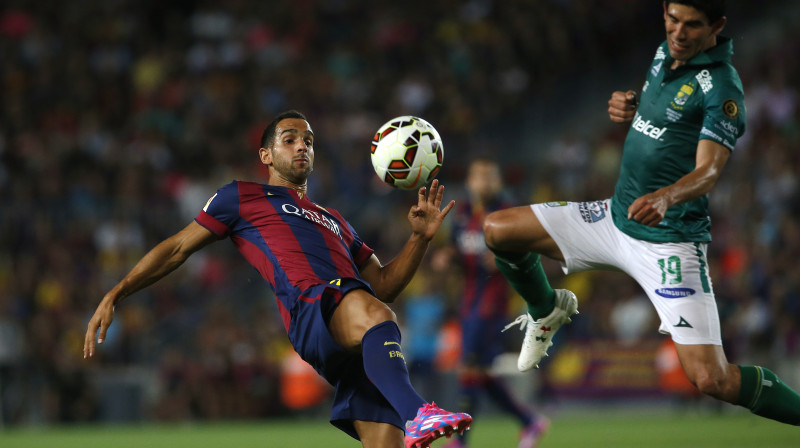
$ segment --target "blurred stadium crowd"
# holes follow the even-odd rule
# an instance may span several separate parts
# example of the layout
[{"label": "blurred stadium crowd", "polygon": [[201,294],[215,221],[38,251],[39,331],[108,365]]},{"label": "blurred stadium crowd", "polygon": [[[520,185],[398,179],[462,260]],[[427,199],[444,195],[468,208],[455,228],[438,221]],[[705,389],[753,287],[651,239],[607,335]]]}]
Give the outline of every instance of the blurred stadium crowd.
[{"label": "blurred stadium crowd", "polygon": [[[353,0],[298,0],[290,2],[188,1],[29,2],[9,0],[0,7],[0,408],[0,421],[8,424],[111,420],[106,394],[125,397],[117,386],[136,371],[153,377],[143,415],[118,415],[146,419],[209,419],[272,416],[287,411],[279,398],[281,370],[288,344],[268,287],[227,242],[211,246],[165,280],[123,303],[97,360],[83,361],[81,351],[86,324],[98,301],[146,251],[190,222],[217,188],[233,179],[264,179],[255,154],[262,129],[274,114],[293,107],[307,114],[317,136],[317,161],[309,193],[318,202],[339,209],[386,262],[408,237],[407,210],[415,195],[391,190],[377,182],[366,152],[375,129],[388,118],[409,113],[422,116],[437,126],[445,141],[445,163],[440,177],[456,198],[469,156],[491,153],[504,165],[509,192],[521,202],[598,199],[611,194],[625,129],[609,125],[570,129],[566,116],[550,134],[535,137],[546,145],[520,145],[532,109],[548,110],[547,101],[566,101],[604,117],[606,104],[582,104],[580,94],[558,99],[551,96],[572,79],[614,69],[641,81],[649,57],[630,59],[635,48],[651,55],[663,35],[658,2],[563,0],[369,2]],[[734,60],[746,88],[748,128],[711,197],[714,227],[710,261],[729,356],[779,366],[800,359],[800,189],[799,31],[772,27],[780,36],[751,58]],[[626,278],[608,273],[561,279],[552,263],[555,283],[570,282],[581,300],[581,316],[570,329],[569,340],[656,337],[648,303]],[[730,26],[773,20],[754,2],[738,2]],[[435,282],[446,314],[457,308],[458,281]],[[403,297],[395,306],[402,319]],[[448,244],[445,234],[434,246]],[[626,83],[615,89],[638,88]]]}]

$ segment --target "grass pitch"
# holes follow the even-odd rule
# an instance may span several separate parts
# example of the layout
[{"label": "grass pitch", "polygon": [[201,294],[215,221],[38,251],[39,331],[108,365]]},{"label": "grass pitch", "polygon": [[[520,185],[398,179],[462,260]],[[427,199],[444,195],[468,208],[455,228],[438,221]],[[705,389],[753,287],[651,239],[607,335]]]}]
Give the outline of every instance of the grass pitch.
[{"label": "grass pitch", "polygon": [[[538,448],[587,448],[596,447],[633,448],[701,447],[706,448],[800,448],[800,428],[776,423],[741,411],[716,414],[691,412],[682,414],[661,412],[611,412],[600,409],[595,412],[577,411],[553,415],[550,430]],[[361,447],[358,443],[339,431],[323,420],[272,420],[261,422],[160,425],[34,427],[0,430],[0,448],[198,448],[215,447],[228,448],[294,448],[317,447],[332,448]],[[470,447],[516,447],[518,428],[511,420],[494,417],[479,417],[470,432]],[[444,441],[436,441],[433,448],[444,445]]]}]

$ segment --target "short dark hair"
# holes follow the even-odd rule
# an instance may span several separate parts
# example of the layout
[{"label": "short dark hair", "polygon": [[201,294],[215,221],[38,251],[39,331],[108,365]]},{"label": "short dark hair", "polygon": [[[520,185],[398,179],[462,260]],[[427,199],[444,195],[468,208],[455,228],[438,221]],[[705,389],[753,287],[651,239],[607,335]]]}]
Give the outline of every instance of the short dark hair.
[{"label": "short dark hair", "polygon": [[300,112],[295,110],[289,110],[279,114],[267,125],[262,134],[261,139],[261,148],[272,148],[274,144],[276,128],[279,122],[285,119],[302,119],[307,121],[306,116]]},{"label": "short dark hair", "polygon": [[667,6],[672,3],[680,4],[692,7],[705,14],[710,24],[715,23],[725,15],[726,7],[725,0],[664,0]]}]

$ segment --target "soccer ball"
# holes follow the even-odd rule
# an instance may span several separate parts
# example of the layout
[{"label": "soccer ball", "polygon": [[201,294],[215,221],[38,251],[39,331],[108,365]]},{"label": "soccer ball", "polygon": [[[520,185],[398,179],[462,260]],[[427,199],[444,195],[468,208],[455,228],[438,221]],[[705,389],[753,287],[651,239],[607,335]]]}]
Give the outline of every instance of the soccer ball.
[{"label": "soccer ball", "polygon": [[401,116],[392,119],[379,128],[373,139],[371,147],[371,160],[378,177],[386,183],[394,187],[406,190],[413,189],[426,185],[435,178],[441,167],[443,160],[443,145],[438,132],[431,124],[420,118],[412,116]]}]

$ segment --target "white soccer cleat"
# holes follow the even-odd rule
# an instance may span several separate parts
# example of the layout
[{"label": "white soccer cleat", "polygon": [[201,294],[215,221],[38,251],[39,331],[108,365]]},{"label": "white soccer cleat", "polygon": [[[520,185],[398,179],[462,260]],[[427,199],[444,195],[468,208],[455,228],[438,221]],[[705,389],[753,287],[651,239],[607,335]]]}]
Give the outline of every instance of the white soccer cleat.
[{"label": "white soccer cleat", "polygon": [[521,315],[514,321],[506,326],[502,331],[505,331],[519,324],[521,330],[526,330],[518,361],[518,369],[523,372],[527,371],[533,368],[538,368],[540,360],[547,355],[547,349],[553,345],[552,338],[555,333],[563,324],[571,322],[570,316],[577,314],[577,298],[571,291],[562,289],[555,289],[555,306],[552,312],[547,316],[535,321],[529,313]]}]

